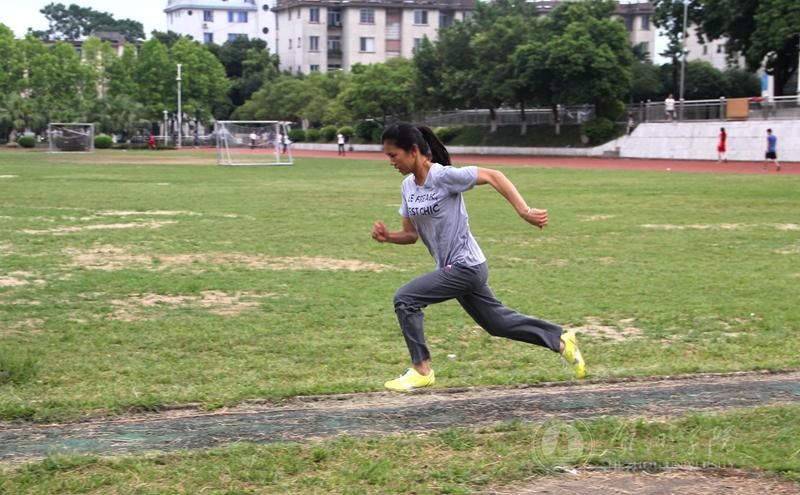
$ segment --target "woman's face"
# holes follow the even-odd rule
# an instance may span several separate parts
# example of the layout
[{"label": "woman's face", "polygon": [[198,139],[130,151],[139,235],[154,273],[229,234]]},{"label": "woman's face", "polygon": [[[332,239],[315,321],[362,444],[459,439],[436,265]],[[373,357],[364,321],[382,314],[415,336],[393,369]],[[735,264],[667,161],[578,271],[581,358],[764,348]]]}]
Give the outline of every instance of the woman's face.
[{"label": "woman's face", "polygon": [[389,141],[385,141],[383,145],[384,153],[389,157],[390,163],[396,170],[403,175],[415,172],[417,159],[419,154],[416,145],[412,146],[412,151],[408,152],[398,147],[393,143]]}]

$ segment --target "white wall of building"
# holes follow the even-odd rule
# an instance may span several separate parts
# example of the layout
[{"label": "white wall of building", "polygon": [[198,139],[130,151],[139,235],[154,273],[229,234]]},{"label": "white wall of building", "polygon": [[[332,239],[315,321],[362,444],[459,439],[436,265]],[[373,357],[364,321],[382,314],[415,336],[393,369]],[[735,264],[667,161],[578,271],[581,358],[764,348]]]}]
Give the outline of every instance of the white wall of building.
[{"label": "white wall of building", "polygon": [[[693,27],[687,30],[686,48],[688,49],[687,60],[691,61],[696,60],[706,61],[719,70],[723,71],[727,69],[729,65],[725,48],[726,41],[728,40],[724,38],[716,40],[706,40],[702,44],[697,34],[697,28]],[[735,59],[733,66],[744,68],[745,64],[744,57],[740,56]]]},{"label": "white wall of building", "polygon": [[[244,35],[251,39],[261,39],[267,42],[268,48],[274,53],[276,36],[275,14],[271,10],[276,0],[170,0],[164,11],[167,18],[167,30],[183,35],[191,35],[196,41],[207,42],[211,36],[213,42],[220,45],[228,41],[230,35]],[[239,22],[239,12],[246,12],[248,22]],[[234,12],[234,22],[229,21],[229,12]]]}]

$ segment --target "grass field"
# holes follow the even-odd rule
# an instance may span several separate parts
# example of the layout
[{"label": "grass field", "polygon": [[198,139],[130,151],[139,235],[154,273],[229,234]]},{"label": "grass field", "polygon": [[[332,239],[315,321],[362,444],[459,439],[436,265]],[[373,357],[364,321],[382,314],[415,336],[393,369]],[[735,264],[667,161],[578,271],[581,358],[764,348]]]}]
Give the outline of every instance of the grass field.
[{"label": "grass field", "polygon": [[[434,266],[424,247],[381,245],[369,239],[371,225],[377,217],[398,228],[399,175],[384,162],[299,159],[293,168],[225,168],[208,165],[168,164],[172,156],[118,151],[73,157],[4,151],[0,156],[0,365],[0,420],[54,421],[194,401],[210,409],[246,399],[378,390],[407,366],[407,353],[393,314],[392,297],[397,287]],[[550,209],[551,225],[541,232],[522,222],[489,186],[466,193],[472,228],[491,265],[490,285],[507,305],[577,330],[592,378],[799,367],[800,177],[504,168],[531,205]],[[439,386],[529,383],[568,379],[556,355],[542,349],[489,337],[453,302],[427,308],[427,329]],[[189,471],[203,465],[204,454],[179,460]],[[296,447],[313,458],[314,448]]]}]

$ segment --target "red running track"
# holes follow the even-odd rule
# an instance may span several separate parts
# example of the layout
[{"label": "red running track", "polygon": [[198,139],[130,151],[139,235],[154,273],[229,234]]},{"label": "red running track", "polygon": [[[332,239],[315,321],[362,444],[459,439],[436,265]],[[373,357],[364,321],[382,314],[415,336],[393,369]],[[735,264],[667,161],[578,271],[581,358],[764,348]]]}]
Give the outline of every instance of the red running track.
[{"label": "red running track", "polygon": [[[669,172],[733,173],[746,174],[776,174],[775,167],[770,163],[767,172],[763,168],[763,162],[743,161],[732,161],[720,163],[712,160],[678,160],[610,158],[528,156],[508,155],[451,154],[454,165],[496,165],[553,168],[654,171]],[[336,151],[324,151],[292,149],[294,157],[312,157],[350,160],[355,159],[385,161],[388,165],[388,158],[381,152],[353,151],[349,152],[343,157],[338,155]],[[780,175],[800,175],[800,162],[782,162]]]}]

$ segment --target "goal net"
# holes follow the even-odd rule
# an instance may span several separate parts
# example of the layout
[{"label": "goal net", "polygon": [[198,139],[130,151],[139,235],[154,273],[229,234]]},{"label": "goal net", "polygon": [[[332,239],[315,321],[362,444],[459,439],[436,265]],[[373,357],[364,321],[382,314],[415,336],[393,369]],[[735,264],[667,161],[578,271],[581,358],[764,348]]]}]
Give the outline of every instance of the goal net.
[{"label": "goal net", "polygon": [[48,136],[49,152],[94,152],[94,124],[88,123],[50,123],[48,126]]},{"label": "goal net", "polygon": [[289,122],[275,121],[216,121],[215,128],[218,165],[293,165],[291,143],[288,136],[291,129]]}]

